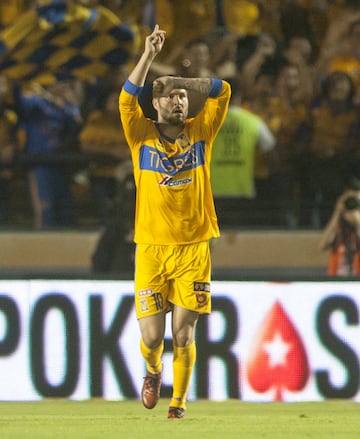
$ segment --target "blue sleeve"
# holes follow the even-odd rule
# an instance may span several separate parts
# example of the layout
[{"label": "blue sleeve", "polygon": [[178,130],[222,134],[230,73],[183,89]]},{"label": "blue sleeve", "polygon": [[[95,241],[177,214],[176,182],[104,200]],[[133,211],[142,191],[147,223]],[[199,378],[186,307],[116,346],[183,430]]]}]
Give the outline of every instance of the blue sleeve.
[{"label": "blue sleeve", "polygon": [[213,97],[214,98],[218,96],[219,95],[222,88],[222,80],[217,78],[212,78],[211,81],[212,81],[212,85],[209,93],[209,97]]},{"label": "blue sleeve", "polygon": [[134,96],[138,96],[142,93],[143,87],[138,86],[134,84],[128,80],[127,79],[123,86],[124,90],[128,93]]}]

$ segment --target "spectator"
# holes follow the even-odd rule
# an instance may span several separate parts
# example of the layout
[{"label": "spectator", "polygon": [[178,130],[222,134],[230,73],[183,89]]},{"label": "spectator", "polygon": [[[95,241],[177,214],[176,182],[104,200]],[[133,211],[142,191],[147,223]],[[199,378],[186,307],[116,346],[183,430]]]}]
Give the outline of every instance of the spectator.
[{"label": "spectator", "polygon": [[220,226],[237,226],[254,224],[249,218],[249,214],[253,209],[248,205],[256,196],[254,181],[254,166],[256,150],[261,150],[265,155],[274,147],[275,138],[263,120],[258,116],[241,107],[241,101],[240,94],[233,84],[231,104],[223,124],[214,142],[211,165],[212,187],[218,217]]},{"label": "spectator", "polygon": [[216,32],[209,36],[207,40],[209,42],[210,50],[210,61],[209,65],[210,69],[215,72],[217,77],[223,77],[232,80],[236,79],[237,73],[236,59],[237,43],[239,36],[233,32],[229,32],[225,30],[225,31]]},{"label": "spectator", "polygon": [[66,165],[61,162],[59,154],[74,146],[77,141],[78,130],[81,123],[81,118],[78,105],[74,102],[69,83],[53,83],[46,88],[34,83],[31,89],[21,89],[18,85],[15,89],[15,101],[19,116],[19,129],[23,139],[21,146],[29,159],[34,158],[35,162],[29,166],[28,179],[31,200],[34,216],[34,228],[39,229],[46,229],[56,227],[66,227],[73,226],[76,222],[71,190],[71,175],[67,172]]},{"label": "spectator", "polygon": [[255,80],[258,74],[270,63],[274,64],[277,62],[279,51],[276,40],[269,34],[263,33],[257,36],[247,36],[238,40],[238,45],[236,57],[237,66],[239,71],[239,77],[243,89],[250,94]]},{"label": "spectator", "polygon": [[297,185],[295,167],[297,166],[299,154],[301,154],[299,137],[300,129],[307,117],[307,113],[310,96],[307,87],[302,80],[299,68],[295,65],[285,61],[279,68],[275,83],[275,94],[272,104],[280,122],[276,136],[276,145],[271,165],[270,176],[270,198],[278,210],[279,214],[279,224],[289,228],[293,228],[297,226],[297,207],[298,201],[296,197]]},{"label": "spectator", "polygon": [[329,69],[330,72],[335,71],[342,71],[348,74],[353,79],[356,89],[356,97],[355,95],[356,102],[360,104],[360,50],[359,46],[360,34],[360,10],[358,16],[358,20],[352,22],[349,27],[348,36],[348,43],[349,49],[347,53],[340,54],[334,58],[330,64]]},{"label": "spectator", "polygon": [[191,41],[185,46],[181,63],[178,69],[178,73],[185,77],[213,77],[214,75],[210,68],[211,53],[208,45],[205,40],[200,39],[196,39]]},{"label": "spectator", "polygon": [[313,55],[313,48],[310,40],[304,37],[294,36],[288,41],[286,46],[283,51],[284,58],[290,63],[296,66],[299,72],[299,78],[301,85],[301,91],[304,97],[311,101],[314,93],[314,68],[313,64],[314,60]]},{"label": "spectator", "polygon": [[355,8],[344,8],[343,14],[341,14],[329,24],[328,30],[315,65],[315,84],[319,90],[323,78],[333,71],[342,71],[351,76],[356,88],[356,101],[360,103],[360,48],[359,44],[360,32],[360,4]]},{"label": "spectator", "polygon": [[[275,71],[270,65],[269,68],[263,68],[260,73],[256,76],[252,91],[242,103],[242,107],[259,116],[269,128],[275,138],[280,127],[281,120],[276,111],[276,107],[273,102],[275,90]],[[254,208],[262,215],[258,215],[258,222],[264,225],[272,221],[270,213],[272,208],[271,197],[270,173],[271,153],[265,153],[260,150],[255,151],[254,173],[254,177],[256,196],[256,202]],[[264,221],[260,221],[263,217]]]},{"label": "spectator", "polygon": [[115,175],[119,162],[130,158],[129,150],[119,121],[118,98],[118,90],[109,93],[103,108],[92,112],[89,116],[80,133],[80,141],[81,149],[87,153],[94,153],[105,154],[114,159],[114,162],[108,164],[95,161],[90,163],[89,169],[90,175],[91,192],[97,211],[98,218],[101,225],[105,226],[112,215],[113,207],[117,194],[118,188],[118,183]]},{"label": "spectator", "polygon": [[329,276],[360,276],[360,182],[355,180],[338,198],[330,218],[324,228],[320,240],[320,249],[323,251],[328,251],[329,255],[327,272]]},{"label": "spectator", "polygon": [[248,96],[244,103],[245,107],[261,117],[271,130],[276,139],[276,147],[266,160],[263,155],[257,154],[255,174],[257,178],[259,201],[263,201],[263,208],[267,209],[271,207],[274,216],[267,215],[267,220],[277,225],[293,228],[297,225],[295,194],[296,183],[294,179],[294,170],[293,166],[299,155],[299,142],[298,135],[306,117],[309,95],[306,87],[303,87],[298,67],[286,61],[268,60],[255,78],[255,85],[252,94]]},{"label": "spectator", "polygon": [[[319,98],[313,102],[307,120],[302,129],[303,140],[306,144],[304,154],[298,159],[302,161],[301,172],[298,173],[301,178],[300,188],[302,192],[303,206],[301,213],[301,224],[309,225],[314,228],[322,228],[329,217],[340,189],[345,183],[353,169],[354,164],[358,159],[360,151],[359,110],[354,104],[354,83],[346,73],[340,72],[333,72],[327,78],[323,85],[322,93]],[[305,207],[308,203],[309,210]]]}]

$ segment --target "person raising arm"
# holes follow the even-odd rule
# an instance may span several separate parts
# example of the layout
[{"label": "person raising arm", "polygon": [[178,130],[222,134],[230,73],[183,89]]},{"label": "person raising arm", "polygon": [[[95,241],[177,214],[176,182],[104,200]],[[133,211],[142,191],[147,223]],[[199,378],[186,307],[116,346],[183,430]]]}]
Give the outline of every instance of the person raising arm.
[{"label": "person raising arm", "polygon": [[[139,99],[152,63],[156,56],[162,49],[165,42],[165,32],[156,25],[152,33],[146,37],[144,51],[122,88],[119,99],[119,111],[126,139],[131,152],[136,190],[136,202],[134,232],[136,247],[135,274],[135,305],[141,333],[140,350],[145,362],[146,372],[141,393],[142,402],[146,408],[151,409],[155,407],[160,397],[166,314],[172,312],[171,325],[173,344],[173,392],[167,415],[170,419],[184,417],[187,395],[196,357],[195,330],[199,315],[211,313],[210,277],[211,269],[209,240],[220,235],[210,183],[210,163],[213,142],[225,118],[231,93],[230,85],[224,80],[213,78],[188,78],[165,76],[154,79],[152,104],[157,114],[157,120],[152,120],[144,115]],[[195,116],[189,118],[189,92],[199,93],[204,99],[204,105]]]}]

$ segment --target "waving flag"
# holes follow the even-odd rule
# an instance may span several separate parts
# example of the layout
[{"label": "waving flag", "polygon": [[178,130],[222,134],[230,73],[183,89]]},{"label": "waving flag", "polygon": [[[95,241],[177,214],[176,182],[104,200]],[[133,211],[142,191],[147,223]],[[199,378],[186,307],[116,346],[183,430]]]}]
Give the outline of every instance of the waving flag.
[{"label": "waving flag", "polygon": [[139,33],[136,27],[122,23],[120,19],[108,9],[101,6],[94,8],[88,8],[65,1],[53,0],[38,1],[38,6],[24,14],[12,25],[4,29],[0,34],[0,73],[11,79],[22,81],[34,80],[41,83],[48,83],[53,81],[77,78],[84,79],[103,75],[112,67],[120,66],[129,61],[133,55],[137,53],[139,42]]}]

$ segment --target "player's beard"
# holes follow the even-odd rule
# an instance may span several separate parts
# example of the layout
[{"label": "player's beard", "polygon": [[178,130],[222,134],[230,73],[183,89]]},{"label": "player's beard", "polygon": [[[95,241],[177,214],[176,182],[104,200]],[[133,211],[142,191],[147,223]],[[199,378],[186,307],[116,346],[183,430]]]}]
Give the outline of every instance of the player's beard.
[{"label": "player's beard", "polygon": [[187,114],[183,109],[181,113],[175,113],[172,111],[167,111],[169,110],[163,108],[161,111],[161,115],[162,121],[170,125],[177,126],[183,126],[185,122]]},{"label": "player's beard", "polygon": [[167,122],[172,125],[177,126],[183,126],[185,121],[185,118],[183,114],[182,117],[179,117],[179,115],[173,115],[169,117]]}]

